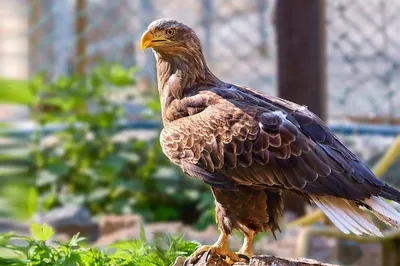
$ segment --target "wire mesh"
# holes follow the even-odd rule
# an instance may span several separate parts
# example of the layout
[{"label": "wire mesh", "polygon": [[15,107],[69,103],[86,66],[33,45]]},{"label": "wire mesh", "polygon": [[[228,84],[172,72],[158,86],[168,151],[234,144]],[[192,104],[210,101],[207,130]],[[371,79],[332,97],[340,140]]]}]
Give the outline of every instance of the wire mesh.
[{"label": "wire mesh", "polygon": [[[269,1],[259,0],[245,1],[223,1],[198,0],[176,1],[154,0],[150,1],[138,0],[134,1],[130,0],[100,1],[88,0],[85,10],[77,11],[75,1],[60,1],[36,0],[36,4],[31,4],[30,9],[40,8],[42,12],[40,19],[28,29],[30,35],[40,35],[35,52],[39,62],[34,67],[33,73],[43,68],[51,72],[51,76],[71,73],[82,60],[89,68],[101,60],[116,61],[124,65],[138,65],[144,78],[155,80],[154,60],[150,52],[143,54],[139,51],[137,42],[141,34],[152,20],[164,17],[169,17],[184,21],[195,29],[203,41],[205,53],[211,68],[222,78],[229,79],[233,82],[255,87],[264,87],[264,91],[273,87],[275,64],[273,59],[274,53],[269,52],[269,48],[273,47],[272,26],[264,27],[270,23],[268,14],[272,6]],[[88,22],[86,27],[80,34],[76,34],[76,19],[80,16],[86,16]],[[85,54],[76,54],[76,43],[81,37],[85,39],[87,45]],[[44,28],[45,24],[52,25],[50,29]],[[256,34],[248,36],[249,29]]]},{"label": "wire mesh", "polygon": [[327,29],[329,38],[328,47],[328,64],[329,90],[331,97],[331,115],[342,115],[363,116],[367,117],[376,116],[390,119],[400,114],[400,77],[399,73],[400,59],[400,35],[395,32],[400,26],[400,2],[392,0],[376,0],[360,1],[337,0],[333,1],[327,1],[328,7]]},{"label": "wire mesh", "polygon": [[[94,0],[18,0],[20,13],[28,18],[29,24],[28,29],[30,73],[46,69],[51,77],[75,72],[80,64],[89,69],[103,60],[121,63],[126,66],[137,65],[140,70],[140,79],[151,83],[155,81],[155,69],[153,56],[150,51],[143,53],[139,50],[138,43],[141,34],[153,19],[168,17],[183,21],[195,29],[203,43],[205,54],[211,69],[223,80],[248,86],[267,93],[276,94],[276,50],[273,14],[275,4],[274,0],[252,0],[248,1],[234,0]],[[387,118],[392,118],[400,115],[399,71],[400,57],[400,35],[395,33],[400,24],[400,3],[395,0],[328,0],[327,7],[327,24],[329,111],[330,118],[354,116],[359,117],[377,116]],[[86,20],[85,27],[78,29],[77,21],[84,16]],[[86,2],[86,7],[78,11],[77,6],[78,1]],[[77,42],[84,43],[84,50],[79,51]]]}]

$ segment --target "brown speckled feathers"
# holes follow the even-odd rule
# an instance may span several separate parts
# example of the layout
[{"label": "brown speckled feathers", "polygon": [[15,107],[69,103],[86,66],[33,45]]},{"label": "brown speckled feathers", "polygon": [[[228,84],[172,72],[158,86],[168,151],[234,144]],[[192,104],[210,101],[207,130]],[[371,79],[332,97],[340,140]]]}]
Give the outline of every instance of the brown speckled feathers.
[{"label": "brown speckled feathers", "polygon": [[192,96],[186,97],[177,104],[171,104],[175,116],[182,117],[166,125],[161,135],[161,141],[165,154],[174,162],[179,165],[190,175],[200,179],[217,188],[234,189],[238,185],[253,186],[263,188],[273,187],[285,189],[292,189],[302,193],[309,193],[317,195],[330,195],[355,200],[368,198],[372,195],[385,194],[385,184],[375,178],[372,172],[350,152],[318,118],[304,107],[275,97],[264,95],[233,85],[215,87],[207,87]]},{"label": "brown speckled feathers", "polygon": [[[246,233],[246,228],[257,231],[279,230],[279,222],[283,209],[281,197],[279,193],[283,190],[289,190],[308,199],[314,196],[333,196],[361,203],[372,196],[380,196],[399,201],[399,193],[392,188],[378,180],[368,168],[356,158],[318,118],[304,107],[270,96],[264,95],[233,85],[224,84],[217,87],[206,87],[199,90],[195,95],[186,97],[172,104],[168,116],[173,121],[167,124],[161,134],[161,144],[166,155],[190,176],[200,179],[213,187],[217,205],[217,215],[224,231],[228,233],[234,228]],[[380,235],[379,231],[371,224],[373,234]],[[259,203],[252,201],[254,195],[258,195]],[[267,204],[267,198],[279,204]],[[238,205],[237,201],[245,202],[247,206]],[[248,188],[254,190],[245,196]],[[250,211],[253,215],[242,217]],[[220,219],[224,215],[230,219]]]}]

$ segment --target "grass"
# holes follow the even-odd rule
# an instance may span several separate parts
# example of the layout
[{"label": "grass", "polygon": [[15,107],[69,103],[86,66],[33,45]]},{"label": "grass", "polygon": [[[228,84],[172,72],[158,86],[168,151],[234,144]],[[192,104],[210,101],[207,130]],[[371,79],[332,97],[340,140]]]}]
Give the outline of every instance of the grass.
[{"label": "grass", "polygon": [[198,244],[194,242],[183,240],[183,237],[174,237],[168,234],[161,236],[150,242],[146,239],[143,226],[141,225],[140,238],[136,239],[117,242],[103,249],[99,249],[87,247],[84,243],[84,239],[78,235],[73,236],[69,242],[65,244],[50,240],[54,233],[53,229],[45,224],[41,226],[37,224],[33,224],[31,230],[33,237],[27,237],[17,236],[12,233],[0,234],[0,265],[9,265],[18,266],[26,265],[30,266],[34,265],[87,266],[108,265],[112,266],[116,265],[137,266],[171,266],[178,256],[187,257],[194,251]]}]

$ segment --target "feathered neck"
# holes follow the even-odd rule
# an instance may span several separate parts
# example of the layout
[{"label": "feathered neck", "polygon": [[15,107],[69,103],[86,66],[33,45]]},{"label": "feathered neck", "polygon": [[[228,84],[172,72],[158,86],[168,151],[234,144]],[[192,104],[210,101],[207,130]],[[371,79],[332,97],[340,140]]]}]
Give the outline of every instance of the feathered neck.
[{"label": "feathered neck", "polygon": [[[161,53],[155,52],[157,72],[158,86],[159,90],[164,89],[167,84],[170,88],[172,85],[174,91],[171,91],[172,95],[173,96],[178,99],[182,97],[183,90],[186,88],[192,88],[196,83],[205,84],[211,84],[220,82],[220,80],[211,72],[206,63],[203,54],[196,52],[184,54],[185,53],[171,55],[167,53]],[[179,79],[179,83],[177,85],[175,79]],[[171,77],[173,77],[173,84],[171,84]]]},{"label": "feathered neck", "polygon": [[161,53],[154,51],[156,62],[158,86],[162,110],[164,112],[172,101],[176,99],[180,100],[188,94],[194,95],[198,88],[205,85],[215,85],[223,83],[209,70],[202,52],[192,51],[185,53],[176,53],[172,54],[166,53]]}]

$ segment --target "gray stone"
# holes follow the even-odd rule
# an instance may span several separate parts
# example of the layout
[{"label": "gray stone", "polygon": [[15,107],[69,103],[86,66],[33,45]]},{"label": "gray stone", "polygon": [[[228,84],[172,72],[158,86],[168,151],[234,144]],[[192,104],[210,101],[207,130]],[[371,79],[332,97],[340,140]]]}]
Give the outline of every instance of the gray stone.
[{"label": "gray stone", "polygon": [[65,234],[69,237],[79,232],[81,236],[87,237],[89,241],[95,241],[99,236],[99,228],[97,223],[93,222],[88,210],[82,206],[70,205],[60,207],[56,208],[46,213],[39,213],[34,216],[33,220],[40,224],[46,223],[52,227],[53,227],[57,234]]}]

